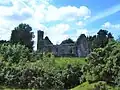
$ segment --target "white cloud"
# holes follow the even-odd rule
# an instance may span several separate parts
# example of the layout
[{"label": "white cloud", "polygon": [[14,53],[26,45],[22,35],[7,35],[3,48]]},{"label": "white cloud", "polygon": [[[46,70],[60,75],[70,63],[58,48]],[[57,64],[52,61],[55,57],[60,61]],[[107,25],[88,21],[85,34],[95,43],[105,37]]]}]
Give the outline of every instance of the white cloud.
[{"label": "white cloud", "polygon": [[106,22],[107,23],[103,23],[105,24],[101,26],[104,28],[110,28],[111,27],[111,23],[110,22]]},{"label": "white cloud", "polygon": [[[0,6],[0,12],[1,10],[0,14],[0,18],[3,18],[13,20],[17,20],[15,21],[25,19],[29,18],[29,16],[32,16],[33,12],[30,8],[26,7],[22,4],[20,3],[16,0],[11,0],[12,6]],[[8,21],[8,20],[7,19],[7,21]],[[11,22],[12,22],[12,21],[11,20]]]},{"label": "white cloud", "polygon": [[81,28],[83,28],[85,25],[86,24],[82,21],[80,21],[75,24],[77,25]]},{"label": "white cloud", "polygon": [[[11,32],[14,28],[15,27],[15,24],[13,24],[10,21],[7,21],[1,18],[0,18],[0,39],[3,39],[3,40],[9,40],[10,39],[10,34],[11,34]],[[16,24],[17,24],[17,23]]]},{"label": "white cloud", "polygon": [[91,11],[85,6],[81,6],[78,8],[74,6],[66,6],[58,8],[52,5],[51,5],[47,7],[49,8],[48,9],[46,15],[46,21],[62,20],[70,21],[74,20],[78,20],[78,18],[82,18],[85,19],[86,17],[90,17],[91,13]]},{"label": "white cloud", "polygon": [[0,6],[0,12],[1,10],[0,14],[0,18],[2,16],[9,16],[13,14],[12,8],[7,7],[3,6]]},{"label": "white cloud", "polygon": [[[6,5],[10,3],[12,4],[11,6],[7,6],[3,5],[0,6],[0,37],[1,35],[0,39],[2,39],[9,40],[10,38],[11,30],[12,30],[21,23],[26,23],[30,25],[32,27],[36,37],[35,38],[35,47],[37,43],[37,30],[43,30],[45,33],[45,35],[48,35],[51,41],[55,44],[58,42],[60,43],[63,40],[68,38],[69,36],[69,35],[64,33],[69,30],[70,30],[71,27],[72,29],[72,25],[70,28],[70,25],[63,22],[70,22],[75,21],[74,25],[75,24],[76,24],[80,26],[84,26],[84,23],[82,23],[82,20],[84,20],[88,19],[91,15],[91,12],[88,7],[84,6],[80,6],[79,8],[74,6],[65,6],[59,7],[59,8],[49,3],[52,0],[3,0],[7,2],[2,2],[2,4],[6,4]],[[51,23],[53,20],[53,22],[56,21],[57,23],[58,24],[54,23],[54,25],[51,25],[47,27],[46,28],[46,23]],[[84,33],[86,33],[84,29],[82,32],[78,32],[79,34],[83,32]],[[81,22],[80,20],[77,24],[76,20],[77,22],[80,18]],[[0,3],[1,5],[1,1]]]},{"label": "white cloud", "polygon": [[103,24],[102,27],[106,29],[111,29],[120,30],[120,24],[113,24],[109,22],[107,22]]},{"label": "white cloud", "polygon": [[87,37],[89,35],[89,31],[85,28],[79,28],[81,29],[77,29],[76,31],[77,32],[69,36],[71,38],[75,41],[76,41],[81,34],[85,34]]},{"label": "white cloud", "polygon": [[[0,14],[0,16],[6,17],[7,16],[12,19],[17,19],[14,17],[18,17],[19,19],[23,19],[28,18],[24,16],[27,15],[31,16],[33,19],[37,19],[40,22],[47,22],[59,20],[61,21],[65,20],[63,21],[70,21],[77,20],[81,18],[85,19],[89,17],[90,17],[91,13],[91,11],[85,6],[81,6],[78,8],[74,6],[65,6],[58,8],[56,6],[45,3],[50,0],[45,0],[43,3],[43,0],[29,0],[31,1],[25,0],[11,0],[12,6],[10,7],[4,6],[0,6],[0,11],[3,11]],[[25,18],[22,18],[23,17]]]},{"label": "white cloud", "polygon": [[[26,0],[17,0],[27,8],[31,8],[34,12],[33,17],[38,18],[39,21],[40,19],[40,22],[44,22],[42,21],[47,22],[59,20],[62,21],[62,20],[66,21],[70,21],[77,20],[81,18],[84,20],[88,19],[91,15],[91,11],[87,8],[89,7],[83,6],[81,6],[78,8],[74,6],[65,6],[57,8],[57,7],[51,4],[47,3],[46,2],[50,0],[45,0],[45,2],[42,1],[43,0],[40,0],[41,2],[37,1],[39,0],[33,1],[34,0],[29,1],[29,4],[28,1],[29,0],[24,1]],[[39,2],[39,4],[37,3]],[[26,4],[27,2],[28,4]]]},{"label": "white cloud", "polygon": [[70,26],[68,24],[64,24],[60,23],[62,24],[58,24],[54,26],[48,27],[48,28],[45,32],[47,36],[49,36],[50,39],[55,45],[58,41],[60,44],[61,41],[67,39],[69,36],[66,34],[64,33],[70,29]]}]

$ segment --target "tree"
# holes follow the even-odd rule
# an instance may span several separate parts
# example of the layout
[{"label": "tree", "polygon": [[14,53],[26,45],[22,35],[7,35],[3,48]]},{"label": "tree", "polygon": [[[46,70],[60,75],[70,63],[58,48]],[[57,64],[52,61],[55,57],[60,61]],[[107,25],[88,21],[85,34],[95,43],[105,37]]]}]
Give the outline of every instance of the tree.
[{"label": "tree", "polygon": [[87,38],[89,42],[91,50],[95,49],[96,48],[103,48],[108,44],[109,40],[113,40],[114,38],[110,32],[109,31],[109,34],[107,30],[101,30],[103,29],[99,30],[99,31],[96,36],[95,34],[93,37],[91,36]]},{"label": "tree", "polygon": [[33,43],[32,39],[34,36],[32,31],[31,33],[32,29],[28,24],[25,24],[21,23],[21,25],[20,23],[18,27],[14,27],[16,28],[12,31],[10,42],[12,42],[14,44],[19,43],[26,46],[27,47],[31,50],[33,49],[33,47],[34,41]]},{"label": "tree", "polygon": [[105,47],[108,42],[107,36],[108,32],[109,31],[103,30],[101,29],[97,34],[97,36],[95,42],[95,47],[99,47],[97,48],[102,47],[102,48]]},{"label": "tree", "polygon": [[9,41],[4,40],[0,40],[0,44],[8,43],[9,45]]}]

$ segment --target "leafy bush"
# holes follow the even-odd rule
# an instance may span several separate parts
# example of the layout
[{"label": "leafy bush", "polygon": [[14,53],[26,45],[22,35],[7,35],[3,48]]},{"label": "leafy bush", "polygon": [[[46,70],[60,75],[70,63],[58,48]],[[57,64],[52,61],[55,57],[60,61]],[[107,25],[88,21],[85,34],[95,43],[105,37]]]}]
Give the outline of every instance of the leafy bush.
[{"label": "leafy bush", "polygon": [[74,87],[80,84],[81,78],[81,77],[83,74],[81,70],[81,67],[79,66],[74,66],[68,65],[67,69],[62,71],[62,77],[61,77],[63,84],[64,82],[64,87],[65,89],[69,89]]},{"label": "leafy bush", "polygon": [[4,62],[2,66],[4,66],[0,68],[1,69],[0,74],[0,84],[3,84],[7,86],[13,86],[15,89],[15,87],[18,88],[39,88],[43,89],[47,88],[45,89],[50,88],[57,88],[57,87],[61,88],[63,86],[61,85],[60,87],[60,85],[53,72],[53,71],[50,72],[46,70],[49,70],[41,66],[41,64],[38,64],[42,62],[38,61],[33,63],[30,62],[24,65],[22,64],[15,64],[11,66],[9,63]]},{"label": "leafy bush", "polygon": [[99,82],[95,84],[93,90],[109,90],[112,89],[106,86],[108,85],[104,82]]},{"label": "leafy bush", "polygon": [[84,66],[84,74],[87,81],[91,82],[104,81],[111,85],[117,85],[115,84],[119,85],[120,81],[119,83],[119,79],[118,76],[119,78],[120,68],[120,43],[114,42],[109,43],[105,48],[99,48],[94,50],[94,52],[93,52],[88,56],[87,61],[88,64]]},{"label": "leafy bush", "polygon": [[23,62],[23,63],[27,61],[30,61],[30,54],[29,49],[22,45],[18,44],[14,45],[8,44],[2,44],[0,48],[0,54],[3,58],[3,60],[11,63],[16,63]]},{"label": "leafy bush", "polygon": [[0,85],[11,86],[15,88],[20,88],[25,89],[29,88],[42,89],[68,89],[80,84],[80,78],[82,74],[81,69],[81,65],[75,66],[68,65],[68,67],[62,68],[61,69],[56,66],[55,60],[54,56],[50,53],[45,53],[41,54],[36,52],[30,53],[28,49],[23,46],[18,44],[16,45],[3,44],[0,48]]},{"label": "leafy bush", "polygon": [[42,62],[40,61],[36,61],[38,62],[31,63],[31,62],[24,65],[17,64],[13,66],[12,66],[5,64],[4,69],[3,67],[1,71],[0,72],[0,81],[1,81],[0,83],[5,85],[8,86],[12,86],[18,88],[28,88],[45,89],[65,89],[72,88],[80,84],[80,81],[79,80],[82,74],[81,70],[79,69],[81,68],[69,66],[64,70],[62,70],[62,71],[50,68],[51,69],[46,69],[46,68],[41,66],[41,64],[38,64]]}]

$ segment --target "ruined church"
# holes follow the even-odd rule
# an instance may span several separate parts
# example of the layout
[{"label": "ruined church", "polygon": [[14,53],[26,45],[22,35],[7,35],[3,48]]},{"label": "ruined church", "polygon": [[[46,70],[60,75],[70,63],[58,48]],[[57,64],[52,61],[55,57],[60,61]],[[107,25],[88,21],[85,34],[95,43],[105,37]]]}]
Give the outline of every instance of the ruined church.
[{"label": "ruined church", "polygon": [[82,34],[78,37],[77,41],[73,43],[69,43],[65,44],[62,43],[58,45],[53,45],[53,44],[46,35],[45,39],[44,36],[44,32],[40,30],[37,32],[37,39],[38,37],[37,46],[37,50],[40,52],[50,52],[54,54],[56,56],[69,56],[82,57],[86,57],[90,52],[90,51],[87,39],[85,35],[83,34]]}]

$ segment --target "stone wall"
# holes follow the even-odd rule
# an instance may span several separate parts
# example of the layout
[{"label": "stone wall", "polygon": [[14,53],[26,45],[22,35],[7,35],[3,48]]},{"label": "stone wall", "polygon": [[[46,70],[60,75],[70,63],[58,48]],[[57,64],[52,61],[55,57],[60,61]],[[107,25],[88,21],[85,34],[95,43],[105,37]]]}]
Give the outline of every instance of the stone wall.
[{"label": "stone wall", "polygon": [[[44,33],[42,31],[38,31],[38,42],[37,46],[38,44],[37,48],[38,46],[37,50],[41,52],[51,52],[56,56],[71,56],[84,57],[88,55],[89,54],[89,50],[88,43],[86,36],[83,34],[80,35],[80,36],[75,43],[66,44],[54,45],[52,43],[49,39],[48,37],[44,39],[43,36],[44,38]],[[42,36],[39,36],[40,35]]]},{"label": "stone wall", "polygon": [[79,57],[83,57],[87,56],[90,52],[87,38],[86,37],[84,34],[81,34],[79,38],[78,38],[76,42],[77,52],[77,56]]},{"label": "stone wall", "polygon": [[65,44],[63,45],[45,45],[43,49],[44,52],[51,52],[56,56],[76,56],[76,53],[75,44]]}]

